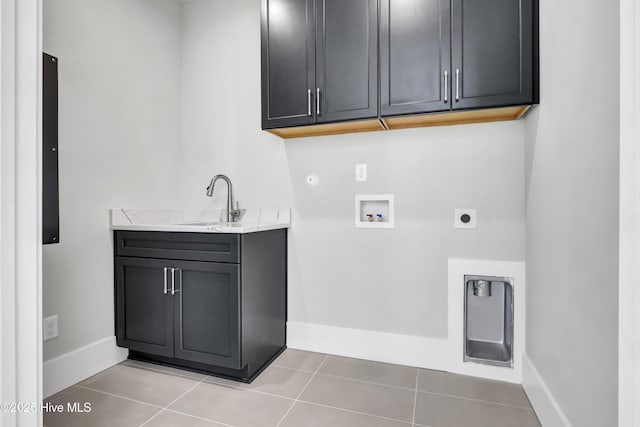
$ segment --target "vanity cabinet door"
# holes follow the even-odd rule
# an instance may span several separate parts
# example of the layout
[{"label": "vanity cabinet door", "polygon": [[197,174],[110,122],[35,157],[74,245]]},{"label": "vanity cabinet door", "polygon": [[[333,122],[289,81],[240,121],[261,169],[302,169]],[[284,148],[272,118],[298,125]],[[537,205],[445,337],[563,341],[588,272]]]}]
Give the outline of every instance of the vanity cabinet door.
[{"label": "vanity cabinet door", "polygon": [[535,17],[534,0],[452,0],[452,78],[454,97],[453,109],[462,109],[522,105],[534,103],[534,21]]},{"label": "vanity cabinet door", "polygon": [[173,317],[173,303],[172,298],[165,284],[168,278],[165,272],[165,267],[171,265],[171,261],[158,259],[116,257],[116,333],[118,345],[136,351],[162,356],[173,357],[174,350]]},{"label": "vanity cabinet door", "polygon": [[175,275],[174,316],[175,322],[175,358],[236,369],[240,369],[240,270],[239,264],[180,261],[174,263],[176,268]]}]

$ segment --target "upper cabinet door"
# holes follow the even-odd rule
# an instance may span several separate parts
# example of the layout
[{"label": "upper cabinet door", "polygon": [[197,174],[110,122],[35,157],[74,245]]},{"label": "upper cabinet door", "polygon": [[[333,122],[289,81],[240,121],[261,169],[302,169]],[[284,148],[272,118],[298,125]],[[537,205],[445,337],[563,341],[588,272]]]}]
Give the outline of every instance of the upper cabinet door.
[{"label": "upper cabinet door", "polygon": [[378,15],[377,0],[317,0],[317,84],[314,92],[315,98],[315,112],[318,123],[378,117]]},{"label": "upper cabinet door", "polygon": [[454,101],[453,108],[460,109],[529,104],[535,102],[533,96],[533,0],[452,0],[453,27],[452,32],[452,60]]},{"label": "upper cabinet door", "polygon": [[261,34],[262,52],[262,128],[266,129],[311,124],[315,121],[312,105],[315,86],[315,45],[314,0],[262,0]]},{"label": "upper cabinet door", "polygon": [[450,29],[450,0],[381,0],[380,46],[381,70],[381,112],[382,116],[443,111],[451,109]]}]

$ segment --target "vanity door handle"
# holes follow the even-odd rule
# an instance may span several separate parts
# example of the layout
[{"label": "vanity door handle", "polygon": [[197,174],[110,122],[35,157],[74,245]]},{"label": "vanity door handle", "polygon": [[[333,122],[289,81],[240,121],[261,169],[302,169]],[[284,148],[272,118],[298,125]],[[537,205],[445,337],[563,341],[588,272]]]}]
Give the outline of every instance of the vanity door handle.
[{"label": "vanity door handle", "polygon": [[312,115],[312,90],[310,89],[309,88],[307,92],[308,100],[308,110],[307,114],[310,118]]},{"label": "vanity door handle", "polygon": [[168,291],[168,277],[167,279],[168,268],[166,267],[164,267],[164,295],[167,295]]},{"label": "vanity door handle", "polygon": [[460,98],[460,70],[458,69],[456,69],[456,102],[459,102]]},{"label": "vanity door handle", "polygon": [[175,268],[171,268],[171,295],[175,295],[175,293],[179,292],[179,289],[176,289],[175,284],[175,273],[176,271],[180,272],[180,276],[181,278],[181,273],[180,269]]},{"label": "vanity door handle", "polygon": [[319,116],[321,115],[321,108],[320,97],[321,95],[320,88],[317,88],[316,91],[316,115]]}]

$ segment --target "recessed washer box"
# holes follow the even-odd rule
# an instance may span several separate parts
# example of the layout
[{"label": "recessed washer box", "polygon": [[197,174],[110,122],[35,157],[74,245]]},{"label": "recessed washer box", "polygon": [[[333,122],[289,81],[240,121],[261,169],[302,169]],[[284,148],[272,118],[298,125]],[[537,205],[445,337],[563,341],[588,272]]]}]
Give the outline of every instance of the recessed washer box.
[{"label": "recessed washer box", "polygon": [[390,194],[375,194],[371,195],[355,195],[355,224],[356,228],[384,228],[389,229],[395,227],[394,222],[394,195]]}]

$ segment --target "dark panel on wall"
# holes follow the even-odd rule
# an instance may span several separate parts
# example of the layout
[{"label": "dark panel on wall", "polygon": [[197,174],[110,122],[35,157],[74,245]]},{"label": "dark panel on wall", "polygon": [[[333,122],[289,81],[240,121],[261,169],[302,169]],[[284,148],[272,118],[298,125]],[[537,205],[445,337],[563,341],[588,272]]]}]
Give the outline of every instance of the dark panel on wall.
[{"label": "dark panel on wall", "polygon": [[59,243],[59,190],[58,167],[58,61],[56,57],[43,53],[43,98],[42,102],[43,124],[43,150],[42,154],[43,168],[42,172],[43,180],[42,192],[43,196],[42,203],[42,216],[43,244]]}]

